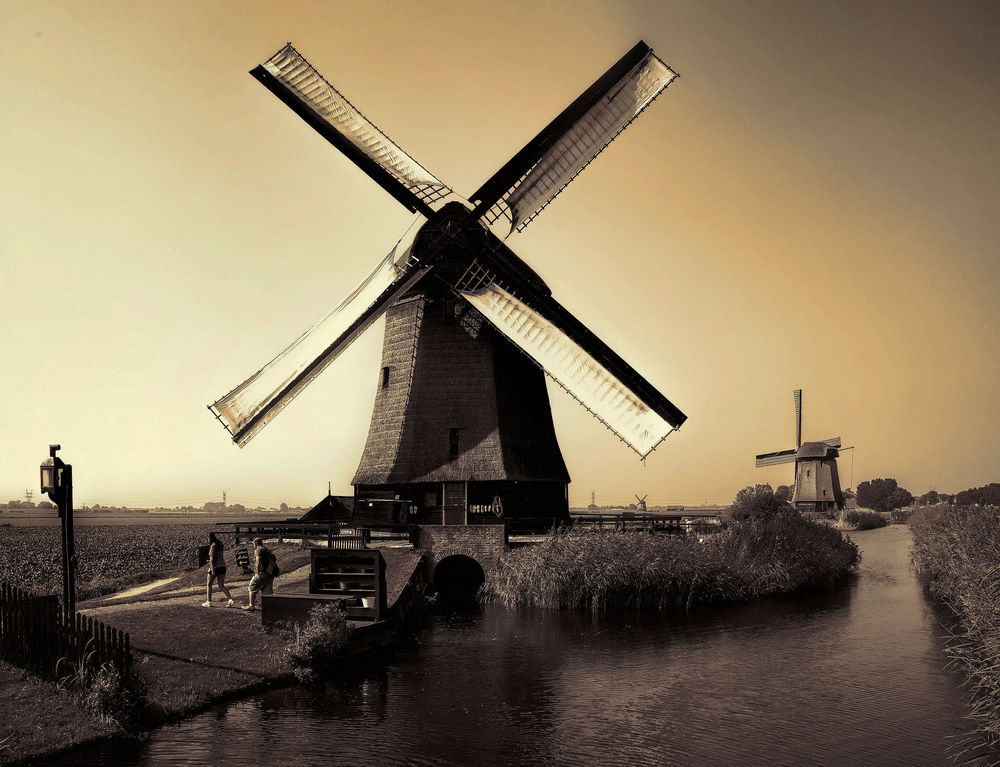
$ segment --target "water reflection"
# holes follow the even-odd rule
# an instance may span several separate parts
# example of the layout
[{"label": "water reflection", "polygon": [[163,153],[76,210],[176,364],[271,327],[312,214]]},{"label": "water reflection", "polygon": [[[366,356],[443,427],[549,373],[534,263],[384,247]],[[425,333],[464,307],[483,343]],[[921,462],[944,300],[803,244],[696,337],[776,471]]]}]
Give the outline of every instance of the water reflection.
[{"label": "water reflection", "polygon": [[575,765],[940,765],[948,763],[946,749],[963,727],[958,681],[943,669],[939,627],[909,569],[907,530],[896,527],[855,536],[865,556],[862,575],[835,591],[729,607],[701,607],[689,613],[660,614],[634,611],[599,616],[551,611],[508,611],[495,606],[437,614],[381,669],[317,692],[294,687],[226,706],[154,734],[146,744],[103,746],[73,755],[73,763],[84,758],[128,764],[233,763],[309,764],[330,761],[346,764],[481,765],[532,764]]}]

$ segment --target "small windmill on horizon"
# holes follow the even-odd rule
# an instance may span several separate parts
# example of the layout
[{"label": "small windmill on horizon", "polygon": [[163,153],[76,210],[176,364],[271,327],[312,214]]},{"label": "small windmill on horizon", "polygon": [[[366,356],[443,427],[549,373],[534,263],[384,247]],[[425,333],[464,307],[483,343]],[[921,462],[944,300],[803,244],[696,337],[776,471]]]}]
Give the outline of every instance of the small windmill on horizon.
[{"label": "small windmill on horizon", "polygon": [[792,505],[797,509],[811,511],[827,511],[844,508],[844,497],[840,485],[837,461],[841,449],[847,450],[852,448],[841,448],[841,436],[815,442],[802,442],[802,390],[798,389],[793,392],[795,408],[795,448],[756,455],[756,468],[766,467],[794,462],[795,469]]},{"label": "small windmill on horizon", "polygon": [[353,483],[356,500],[381,499],[404,502],[412,521],[468,524],[474,514],[524,518],[568,517],[568,473],[556,439],[544,376],[549,376],[643,459],[686,420],[686,415],[555,299],[547,286],[492,230],[508,226],[503,236],[522,230],[675,79],[677,75],[640,41],[465,201],[391,140],[339,93],[290,43],[250,74],[417,217],[406,233],[346,300],[255,374],[209,407],[241,448],[379,317],[386,317],[382,360],[370,429]]}]

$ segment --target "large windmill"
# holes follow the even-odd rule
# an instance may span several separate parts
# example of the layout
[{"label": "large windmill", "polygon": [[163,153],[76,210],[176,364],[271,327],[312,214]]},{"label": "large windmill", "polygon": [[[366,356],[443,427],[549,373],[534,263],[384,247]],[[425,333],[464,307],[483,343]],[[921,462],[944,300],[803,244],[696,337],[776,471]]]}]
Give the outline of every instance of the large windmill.
[{"label": "large windmill", "polygon": [[393,142],[326,81],[290,43],[250,73],[415,215],[415,221],[369,276],[341,304],[246,381],[209,407],[242,447],[383,313],[387,317],[372,420],[361,461],[353,481],[356,499],[401,499],[424,521],[475,522],[476,516],[531,517],[567,516],[569,476],[555,436],[543,370],[640,456],[645,457],[687,417],[651,384],[554,299],[542,279],[492,232],[508,235],[525,227],[677,76],[641,41],[465,201]]},{"label": "large windmill", "polygon": [[840,484],[837,466],[837,460],[842,443],[840,436],[816,442],[802,442],[802,389],[794,390],[796,448],[756,455],[756,468],[795,462],[795,475],[792,505],[802,510],[825,511],[844,508],[844,499]]}]

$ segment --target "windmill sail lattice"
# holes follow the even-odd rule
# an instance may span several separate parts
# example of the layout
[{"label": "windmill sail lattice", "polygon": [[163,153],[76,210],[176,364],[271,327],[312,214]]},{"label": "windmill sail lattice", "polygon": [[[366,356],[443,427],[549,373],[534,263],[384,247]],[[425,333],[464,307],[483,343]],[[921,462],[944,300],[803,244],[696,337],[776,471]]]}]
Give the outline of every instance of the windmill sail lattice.
[{"label": "windmill sail lattice", "polygon": [[335,308],[251,377],[209,407],[242,447],[310,383],[397,298],[408,290],[427,272],[427,268],[412,257],[413,240],[423,219],[419,216],[405,236],[378,264],[375,269]]},{"label": "windmill sail lattice", "polygon": [[[333,139],[339,135],[372,162],[359,164],[380,182],[385,183],[382,175],[375,172],[372,163],[393,181],[425,205],[412,204],[408,205],[414,211],[428,212],[425,206],[443,199],[451,193],[451,189],[437,178],[394,142],[360,112],[316,70],[290,43],[251,73],[271,89],[275,90],[271,77],[301,102],[296,110],[323,135],[332,140],[343,149],[348,148]],[[391,183],[386,185],[394,194],[399,192]],[[356,162],[359,158],[354,153],[348,152]]]},{"label": "windmill sail lattice", "polygon": [[[591,87],[593,92],[588,103],[575,102],[525,149],[536,147],[537,158],[528,155],[526,159],[533,162],[503,193],[491,206],[484,217],[490,223],[504,217],[511,221],[511,230],[522,230],[591,162],[676,78],[677,74],[652,53],[644,44],[640,44]],[[508,178],[501,170],[497,181],[491,180],[484,188],[495,188],[500,179]],[[473,197],[484,196],[482,189]],[[576,114],[582,107],[587,107],[581,114]],[[516,165],[510,171],[521,170]]]},{"label": "windmill sail lattice", "polygon": [[573,396],[608,428],[643,457],[647,456],[675,427],[656,412],[615,375],[548,319],[494,282],[476,290],[460,290],[460,294],[506,337],[534,360],[557,383]]},{"label": "windmill sail lattice", "polygon": [[[555,300],[540,278],[492,233],[484,223],[504,215],[515,229],[522,229],[677,76],[640,42],[475,193],[472,204],[442,201],[455,193],[355,109],[290,43],[250,73],[406,207],[420,214],[407,233],[349,298],[236,389],[209,406],[242,447],[373,322],[388,311],[385,355],[393,362],[383,369],[382,389],[406,385],[396,410],[377,416],[401,433],[408,427],[398,408],[415,408],[413,397],[433,398],[421,381],[433,379],[435,369],[451,362],[430,358],[420,349],[440,349],[445,337],[493,378],[496,402],[484,403],[484,411],[512,426],[491,471],[513,477],[509,467],[518,461],[511,451],[530,451],[533,431],[529,421],[543,415],[551,421],[541,374],[505,357],[494,343],[513,344],[643,458],[687,418],[667,398]],[[502,415],[517,381],[511,375],[538,378],[536,402],[517,416]],[[439,309],[454,318],[462,314],[466,306],[491,327],[499,342],[484,330],[470,330],[472,340],[458,334]],[[547,482],[569,481],[554,436],[541,436],[552,444],[542,462],[550,467]],[[458,424],[448,430],[449,452],[460,443],[462,431],[478,431]],[[406,337],[411,357],[387,349],[391,339]],[[405,383],[394,377],[393,365],[409,370]],[[449,472],[431,467],[425,475],[443,477]],[[377,476],[397,476],[399,469],[390,467]],[[491,439],[492,426],[476,439]],[[402,322],[414,325],[400,336]],[[441,296],[451,294],[452,309]]]}]

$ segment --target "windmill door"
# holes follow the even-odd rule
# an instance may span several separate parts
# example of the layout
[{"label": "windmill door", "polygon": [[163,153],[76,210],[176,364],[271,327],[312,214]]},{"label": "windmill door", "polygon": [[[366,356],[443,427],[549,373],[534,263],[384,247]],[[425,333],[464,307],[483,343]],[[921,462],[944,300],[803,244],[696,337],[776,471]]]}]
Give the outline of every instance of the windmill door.
[{"label": "windmill door", "polygon": [[466,525],[466,508],[467,504],[466,489],[467,485],[463,482],[444,483],[443,502],[443,525]]}]

